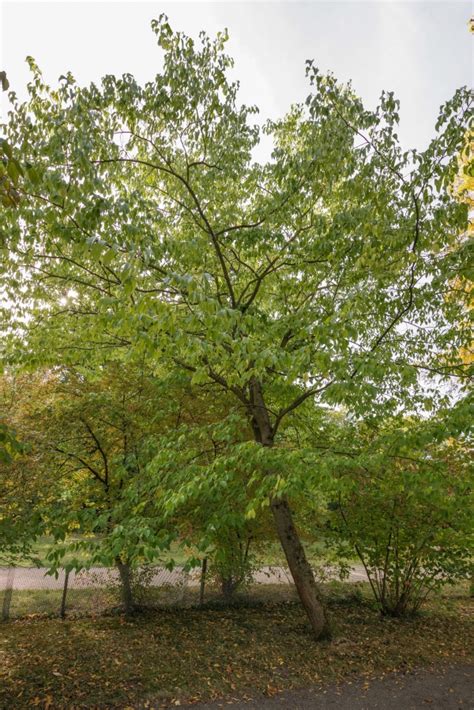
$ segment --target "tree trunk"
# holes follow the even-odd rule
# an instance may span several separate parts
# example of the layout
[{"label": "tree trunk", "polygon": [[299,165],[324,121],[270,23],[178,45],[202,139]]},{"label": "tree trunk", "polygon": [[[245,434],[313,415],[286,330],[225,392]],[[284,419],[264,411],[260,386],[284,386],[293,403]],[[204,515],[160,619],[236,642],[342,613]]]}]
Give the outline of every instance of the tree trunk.
[{"label": "tree trunk", "polygon": [[204,597],[206,580],[207,568],[207,556],[202,561],[201,571],[200,586],[199,604],[202,606],[204,602]]},{"label": "tree trunk", "polygon": [[15,568],[12,566],[8,567],[6,583],[4,593],[2,608],[2,620],[7,621],[9,620],[11,600],[12,599],[13,585],[15,573]]},{"label": "tree trunk", "polygon": [[299,596],[310,622],[315,635],[317,639],[330,638],[331,634],[328,620],[314,576],[312,569],[308,561],[293,520],[292,512],[286,498],[279,498],[271,501],[271,508],[279,537]]},{"label": "tree trunk", "polygon": [[[323,639],[330,638],[331,634],[328,620],[314,576],[313,571],[308,561],[302,544],[294,523],[292,513],[286,496],[270,500],[270,504],[279,538],[287,560],[299,597],[308,617],[316,639]],[[250,386],[250,391],[252,411],[252,419],[251,423],[256,441],[266,447],[272,447],[274,443],[274,432],[264,400],[261,383],[254,379]]]},{"label": "tree trunk", "polygon": [[221,590],[222,594],[226,601],[230,601],[233,599],[236,592],[240,584],[240,580],[229,577],[225,577],[221,579]]},{"label": "tree trunk", "polygon": [[68,586],[69,577],[70,573],[69,569],[65,569],[65,575],[62,594],[60,610],[60,616],[63,620],[66,615],[66,606]]},{"label": "tree trunk", "polygon": [[131,584],[131,570],[129,564],[122,562],[120,558],[116,558],[116,564],[119,572],[121,584],[121,595],[124,608],[127,615],[131,614],[135,609]]},{"label": "tree trunk", "polygon": [[234,590],[232,579],[228,578],[221,578],[221,591],[224,598],[228,601],[232,598]]}]

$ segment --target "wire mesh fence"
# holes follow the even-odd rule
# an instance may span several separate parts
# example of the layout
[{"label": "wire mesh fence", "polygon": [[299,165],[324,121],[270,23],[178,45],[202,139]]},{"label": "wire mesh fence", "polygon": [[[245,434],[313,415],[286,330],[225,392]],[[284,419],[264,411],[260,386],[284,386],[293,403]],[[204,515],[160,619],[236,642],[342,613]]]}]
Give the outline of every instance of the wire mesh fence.
[{"label": "wire mesh fence", "polygon": [[[80,572],[61,570],[55,575],[48,574],[46,568],[26,567],[0,567],[0,606],[3,621],[38,615],[49,615],[67,617],[107,613],[122,608],[122,588],[118,569],[95,567]],[[219,596],[219,590],[215,580],[206,574],[206,563],[202,567],[189,571],[182,567],[176,567],[171,570],[162,567],[150,566],[133,570],[131,579],[134,602],[140,607],[159,607],[200,605]],[[267,588],[271,585],[283,585],[289,588],[292,584],[288,571],[279,567],[264,567],[255,571],[251,578],[252,587]]]}]

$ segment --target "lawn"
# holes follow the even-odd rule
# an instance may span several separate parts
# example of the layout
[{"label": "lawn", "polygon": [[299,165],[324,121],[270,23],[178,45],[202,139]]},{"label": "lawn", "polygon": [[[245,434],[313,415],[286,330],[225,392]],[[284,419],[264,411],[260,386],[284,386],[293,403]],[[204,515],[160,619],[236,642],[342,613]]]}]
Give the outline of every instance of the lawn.
[{"label": "lawn", "polygon": [[[67,593],[66,615],[72,617],[94,614],[107,613],[119,607],[121,602],[119,585],[115,583],[105,587],[78,588],[70,586]],[[19,590],[15,589],[12,594],[9,612],[11,619],[35,616],[58,616],[60,612],[63,592],[59,589],[31,589]],[[142,589],[142,597],[138,601],[144,601],[147,606],[160,607],[183,603],[188,606],[198,601],[199,590],[195,588],[186,591],[186,600],[181,587],[164,585],[159,587],[148,587]],[[0,605],[2,600],[2,594],[0,589]]]},{"label": "lawn", "polygon": [[[58,547],[59,543],[55,544],[51,536],[41,536],[32,544],[32,551],[30,556],[16,556],[15,565],[20,567],[43,566],[48,566],[47,555],[54,546]],[[193,556],[200,558],[204,555],[195,548],[184,546],[178,542],[173,542],[169,550],[161,552],[157,556],[156,562],[165,564],[171,560],[177,565],[182,565]],[[257,551],[256,560],[258,566],[272,565],[277,566],[286,565],[286,561],[280,544],[276,542],[269,542]],[[306,547],[308,558],[315,563],[320,561],[325,552],[325,544],[321,543],[308,543]],[[88,557],[86,551],[66,552],[63,558],[63,565],[75,558],[82,560],[86,562]],[[0,567],[5,566],[11,562],[0,555]],[[79,535],[71,537],[71,541],[84,539]]]},{"label": "lawn", "polygon": [[[40,536],[32,545],[31,554],[27,556],[17,555],[14,560],[15,566],[21,567],[44,566],[48,566],[47,555],[49,551],[53,548],[54,542],[52,537],[46,536]],[[85,561],[87,559],[87,555],[83,553],[71,553],[67,552],[63,559],[64,563],[68,562],[74,557],[81,559]],[[0,555],[0,566],[7,566],[12,561]],[[81,536],[75,536],[73,539],[80,540]],[[56,547],[60,547],[60,543],[56,543]]]},{"label": "lawn", "polygon": [[[61,607],[62,590],[50,589],[37,589],[19,590],[15,589],[11,597],[10,614],[10,619],[40,615],[59,616]],[[87,589],[69,589],[67,597],[67,613],[73,616],[95,612],[118,604],[118,594],[113,595],[112,590],[92,588]]]},{"label": "lawn", "polygon": [[301,605],[289,597],[253,602],[230,608],[215,607],[161,610],[141,614],[129,620],[119,615],[92,617],[68,621],[45,618],[4,623],[0,628],[0,708],[22,708],[32,706],[47,708],[162,708],[208,698],[270,695],[287,688],[322,684],[361,676],[368,679],[393,671],[469,659],[469,650],[473,647],[472,600],[468,596],[467,587],[429,602],[423,613],[411,620],[382,619],[363,595],[359,599],[352,585],[330,585],[327,592],[335,635],[333,642],[316,643],[312,640]]},{"label": "lawn", "polygon": [[[55,547],[59,547],[61,543],[54,543],[53,537],[47,536],[41,536],[33,543],[30,557],[18,555],[15,559],[14,564],[20,567],[45,566],[49,565],[47,558],[48,553]],[[159,554],[159,561],[167,562],[173,558],[175,564],[181,565],[185,563],[189,556],[196,554],[194,550],[189,550],[189,552],[177,543],[174,543],[169,550]],[[87,562],[88,556],[86,551],[73,552],[67,551],[63,558],[63,565],[75,558]],[[0,555],[0,566],[5,566],[11,562]],[[79,535],[71,538],[71,541],[79,541],[83,538]]]}]

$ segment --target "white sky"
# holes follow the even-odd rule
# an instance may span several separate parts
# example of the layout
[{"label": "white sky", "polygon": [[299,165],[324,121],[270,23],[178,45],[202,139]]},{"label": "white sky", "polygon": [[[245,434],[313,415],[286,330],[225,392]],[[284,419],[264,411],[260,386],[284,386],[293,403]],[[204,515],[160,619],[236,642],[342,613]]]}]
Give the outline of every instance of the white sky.
[{"label": "white sky", "polygon": [[374,105],[382,89],[393,90],[401,102],[401,123],[400,136],[405,147],[423,147],[431,136],[439,106],[462,84],[472,84],[472,38],[466,26],[473,7],[467,0],[405,0],[298,2],[177,2],[26,2],[12,0],[1,2],[1,68],[6,70],[13,89],[22,97],[29,75],[24,59],[29,53],[36,59],[50,83],[70,69],[81,83],[99,79],[104,74],[130,72],[144,82],[161,69],[161,55],[150,28],[150,20],[163,12],[169,15],[171,26],[195,37],[201,28],[212,34],[226,26],[231,34],[227,51],[236,59],[235,74],[241,81],[241,100],[260,107],[261,119],[283,115],[292,102],[304,100],[310,90],[304,72],[304,61],[311,57],[322,70],[330,69],[342,80],[352,79],[355,89],[369,107]]}]

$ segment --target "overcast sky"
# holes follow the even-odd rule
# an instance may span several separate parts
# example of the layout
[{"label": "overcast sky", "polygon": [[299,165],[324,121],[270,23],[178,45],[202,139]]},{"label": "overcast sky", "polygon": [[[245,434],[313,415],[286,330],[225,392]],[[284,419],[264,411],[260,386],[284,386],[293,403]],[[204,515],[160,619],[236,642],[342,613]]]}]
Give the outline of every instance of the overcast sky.
[{"label": "overcast sky", "polygon": [[401,102],[401,138],[405,147],[423,147],[431,136],[439,105],[451,96],[457,87],[472,83],[472,38],[467,27],[472,4],[464,0],[412,1],[399,2],[392,0],[366,1],[260,2],[256,0],[245,2],[24,2],[12,0],[1,4],[1,67],[7,71],[12,88],[21,96],[29,76],[24,57],[31,54],[37,61],[49,82],[53,82],[69,69],[81,83],[99,79],[104,74],[130,72],[144,82],[161,69],[161,55],[150,28],[150,20],[163,12],[169,15],[171,26],[195,37],[202,28],[212,35],[226,26],[230,32],[228,51],[235,59],[235,74],[241,81],[241,97],[244,102],[259,105],[262,120],[284,114],[291,103],[304,100],[309,90],[304,70],[305,59],[311,58],[323,70],[331,70],[342,80],[352,79],[355,89],[369,107],[374,105],[382,89],[393,90]]}]

